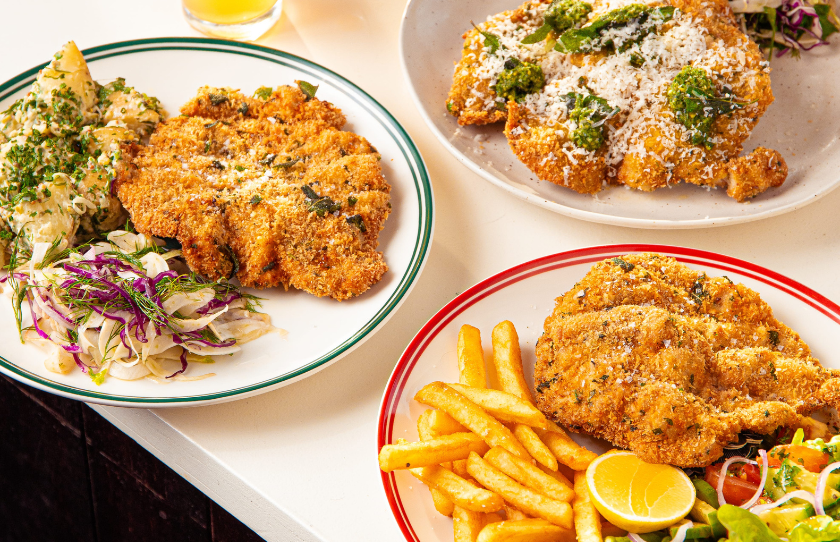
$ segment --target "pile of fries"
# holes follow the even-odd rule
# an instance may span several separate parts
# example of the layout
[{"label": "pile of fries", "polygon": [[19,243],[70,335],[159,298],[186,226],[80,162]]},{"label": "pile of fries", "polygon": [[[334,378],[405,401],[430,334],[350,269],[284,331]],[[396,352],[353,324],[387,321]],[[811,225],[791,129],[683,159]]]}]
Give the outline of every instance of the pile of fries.
[{"label": "pile of fries", "polygon": [[408,442],[400,438],[397,443],[383,446],[379,455],[380,468],[386,472],[404,468],[429,487],[436,511],[453,518],[455,542],[550,542],[603,542],[603,536],[625,536],[626,532],[602,520],[589,497],[584,471],[597,455],[574,442],[562,429],[543,415],[535,406],[524,377],[518,335],[512,323],[504,320],[492,332],[492,359],[498,382],[498,389],[488,388],[479,329],[463,325],[458,338],[459,383],[433,382],[422,388],[413,399],[434,408],[425,411],[418,419],[419,442]]}]

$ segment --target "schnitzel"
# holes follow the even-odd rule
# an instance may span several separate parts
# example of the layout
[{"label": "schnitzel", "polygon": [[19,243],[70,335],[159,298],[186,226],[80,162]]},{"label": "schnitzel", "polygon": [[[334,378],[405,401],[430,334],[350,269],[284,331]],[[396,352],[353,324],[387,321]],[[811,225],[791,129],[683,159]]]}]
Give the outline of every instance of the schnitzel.
[{"label": "schnitzel", "polygon": [[148,146],[132,145],[125,148],[131,163],[116,178],[116,192],[139,232],[180,241],[186,262],[193,271],[213,279],[237,277],[242,285],[264,288],[282,285],[343,301],[367,291],[388,270],[382,253],[376,251],[378,236],[391,209],[390,186],[381,173],[379,152],[362,137],[342,129],[346,120],[339,108],[316,98],[309,94],[296,87],[261,88],[250,98],[232,89],[203,87],[181,110],[182,115],[162,122],[153,133]]},{"label": "schnitzel", "polygon": [[840,406],[840,372],[822,367],[796,332],[779,322],[757,293],[724,277],[713,278],[659,254],[634,254],[599,262],[574,288],[559,298],[553,314],[546,319],[545,330],[536,347],[535,389],[538,407],[549,417],[572,430],[603,438],[618,446],[632,450],[645,461],[691,467],[710,465],[723,454],[723,447],[736,439],[741,431],[769,434],[779,427],[796,425],[801,417],[821,408]]},{"label": "schnitzel", "polygon": [[460,125],[505,122],[505,133],[512,151],[537,177],[581,193],[594,194],[613,183],[648,192],[683,182],[724,190],[741,203],[785,182],[787,167],[779,152],[760,148],[745,157],[739,157],[747,138],[774,98],[770,85],[770,67],[755,44],[738,26],[726,0],[529,0],[516,9],[496,14],[464,34],[464,46],[445,105]]}]

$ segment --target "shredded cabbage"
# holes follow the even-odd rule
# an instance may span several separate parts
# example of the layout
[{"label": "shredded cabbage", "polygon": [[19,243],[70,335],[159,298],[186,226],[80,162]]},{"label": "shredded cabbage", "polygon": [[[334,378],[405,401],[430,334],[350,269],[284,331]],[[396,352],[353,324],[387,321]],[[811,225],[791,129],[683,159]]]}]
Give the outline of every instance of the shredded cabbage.
[{"label": "shredded cabbage", "polygon": [[211,282],[192,274],[179,273],[170,267],[170,261],[180,253],[163,250],[155,240],[140,234],[120,230],[111,232],[107,241],[60,251],[57,244],[37,243],[30,254],[22,254],[20,266],[14,254],[12,269],[6,278],[12,287],[15,312],[22,339],[36,341],[52,348],[44,364],[52,372],[67,373],[76,367],[89,375],[94,382],[101,384],[107,375],[124,380],[150,378],[160,382],[206,378],[214,373],[195,376],[184,375],[190,361],[203,363],[212,362],[214,357],[238,352],[243,344],[274,330],[267,315],[256,312],[257,298],[244,293],[226,281]]}]

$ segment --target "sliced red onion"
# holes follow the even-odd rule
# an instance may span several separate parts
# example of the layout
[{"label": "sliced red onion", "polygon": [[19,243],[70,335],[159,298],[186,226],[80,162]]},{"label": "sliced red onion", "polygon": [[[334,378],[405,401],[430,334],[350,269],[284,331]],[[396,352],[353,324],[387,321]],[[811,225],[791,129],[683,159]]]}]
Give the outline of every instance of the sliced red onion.
[{"label": "sliced red onion", "polygon": [[813,494],[805,490],[797,490],[786,494],[785,496],[774,502],[755,506],[750,509],[750,512],[757,514],[777,507],[794,498],[796,498],[804,500],[815,506],[815,499]]},{"label": "sliced red onion", "polygon": [[635,533],[628,533],[627,535],[629,539],[633,541],[634,542],[646,542],[642,537]]},{"label": "sliced red onion", "polygon": [[757,465],[757,462],[751,460],[745,457],[739,456],[735,456],[726,460],[722,465],[716,489],[719,503],[720,505],[727,504],[723,494],[723,489],[725,481],[730,465],[737,462]]},{"label": "sliced red onion", "polygon": [[758,451],[762,461],[762,475],[761,482],[756,492],[750,500],[740,506],[741,508],[748,509],[757,503],[763,492],[767,479],[769,464],[766,450],[760,448]]},{"label": "sliced red onion", "polygon": [[828,477],[831,472],[839,468],[840,468],[840,462],[834,462],[822,470],[819,476],[815,489],[815,501],[814,506],[817,515],[825,515],[824,504],[824,498]]},{"label": "sliced red onion", "polygon": [[693,522],[689,521],[684,524],[680,526],[676,533],[671,542],[684,542],[686,537],[687,530],[693,527]]}]

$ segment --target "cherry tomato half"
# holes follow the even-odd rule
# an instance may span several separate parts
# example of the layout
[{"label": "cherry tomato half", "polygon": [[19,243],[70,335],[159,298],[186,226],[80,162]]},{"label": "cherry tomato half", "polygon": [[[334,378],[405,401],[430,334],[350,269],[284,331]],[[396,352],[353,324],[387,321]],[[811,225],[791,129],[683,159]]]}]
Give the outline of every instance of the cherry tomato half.
[{"label": "cherry tomato half", "polygon": [[[733,476],[727,476],[724,482],[723,491],[723,495],[727,503],[739,506],[750,500],[758,490],[759,484]],[[721,464],[706,466],[705,481],[710,484],[713,488],[717,489],[721,468]],[[760,474],[757,481],[760,483]],[[746,465],[749,467],[753,465]]]}]

